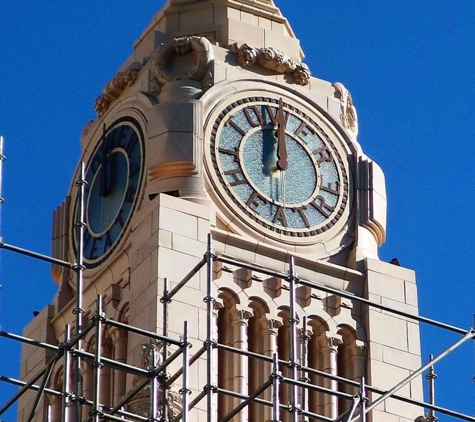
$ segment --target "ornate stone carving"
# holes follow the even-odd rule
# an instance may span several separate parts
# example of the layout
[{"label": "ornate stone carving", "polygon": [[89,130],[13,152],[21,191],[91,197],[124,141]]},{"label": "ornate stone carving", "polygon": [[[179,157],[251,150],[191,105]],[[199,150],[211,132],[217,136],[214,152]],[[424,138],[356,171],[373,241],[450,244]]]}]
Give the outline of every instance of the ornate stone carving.
[{"label": "ornate stone carving", "polygon": [[353,103],[352,97],[349,91],[345,87],[342,83],[337,82],[333,84],[335,91],[335,97],[340,100],[340,121],[343,127],[351,131],[354,137],[356,138],[358,131],[358,121],[356,109]]},{"label": "ornate stone carving", "polygon": [[[162,346],[161,342],[155,343],[146,343],[141,346],[142,350],[140,363],[138,365],[140,368],[150,370],[154,367],[159,366],[162,362],[162,354],[160,353]],[[128,410],[140,416],[149,417],[150,409],[150,386],[146,386],[136,395],[131,399],[127,405]],[[169,388],[166,392],[166,400],[169,420],[173,420],[182,410],[182,400],[181,396],[177,390],[173,388]],[[155,419],[161,420],[163,390],[159,387],[157,394],[157,399],[158,411]],[[134,377],[132,383],[133,389],[142,382],[143,378],[138,377]]]},{"label": "ornate stone carving", "polygon": [[117,75],[108,82],[100,96],[95,100],[94,108],[98,116],[101,117],[108,109],[111,103],[119,97],[127,86],[132,86],[135,82],[137,80],[138,74],[142,67],[141,63],[133,62],[126,71],[117,73]]},{"label": "ornate stone carving", "polygon": [[233,325],[236,324],[239,326],[247,326],[250,318],[253,316],[253,309],[246,306],[240,305],[234,305],[236,306],[231,309],[231,315],[233,319]]},{"label": "ornate stone carving", "polygon": [[278,329],[283,325],[283,321],[281,317],[276,316],[274,317],[267,314],[265,314],[259,319],[259,323],[262,330],[265,331],[269,331],[274,333],[277,334]]},{"label": "ornate stone carving", "polygon": [[325,332],[318,337],[319,343],[320,341],[320,346],[322,350],[329,349],[334,352],[338,351],[338,346],[342,344],[343,343],[341,335]]},{"label": "ornate stone carving", "polygon": [[281,74],[293,74],[297,84],[304,85],[308,85],[311,74],[308,66],[303,63],[299,63],[288,57],[282,52],[271,47],[263,48],[255,48],[247,44],[240,45],[234,44],[229,48],[237,54],[238,61],[242,66],[247,67],[257,64]]},{"label": "ornate stone carving", "polygon": [[[212,85],[212,75],[210,65],[214,57],[211,43],[204,37],[195,36],[175,38],[164,44],[152,54],[152,71],[156,79],[161,86],[177,80],[192,80],[201,82],[202,88],[206,90]],[[182,60],[182,56],[187,56],[187,60]]]}]

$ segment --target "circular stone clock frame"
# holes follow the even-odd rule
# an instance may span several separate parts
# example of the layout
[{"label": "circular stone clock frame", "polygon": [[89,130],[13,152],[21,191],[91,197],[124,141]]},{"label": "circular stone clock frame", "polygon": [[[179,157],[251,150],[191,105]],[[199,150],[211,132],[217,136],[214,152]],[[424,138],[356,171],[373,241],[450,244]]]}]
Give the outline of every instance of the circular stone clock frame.
[{"label": "circular stone clock frame", "polygon": [[[116,118],[111,124],[104,123],[101,129],[97,129],[91,138],[94,143],[92,151],[87,160],[85,172],[85,225],[83,243],[83,259],[86,269],[93,269],[98,267],[109,259],[122,243],[129,228],[131,219],[141,196],[144,175],[145,151],[144,129],[137,119],[129,115]],[[72,236],[74,253],[77,257],[77,228],[73,223],[73,231]],[[72,216],[77,222],[79,210],[77,194]]]},{"label": "circular stone clock frame", "polygon": [[258,89],[249,90],[250,83],[235,82],[235,86],[242,86],[244,90],[234,89],[230,95],[223,95],[217,100],[219,93],[211,93],[214,107],[207,113],[205,135],[205,163],[209,180],[209,194],[217,204],[226,225],[236,231],[254,236],[258,234],[276,241],[290,244],[309,245],[326,241],[346,231],[352,203],[352,180],[349,159],[351,152],[347,142],[328,119],[309,101],[270,84],[260,83]]}]

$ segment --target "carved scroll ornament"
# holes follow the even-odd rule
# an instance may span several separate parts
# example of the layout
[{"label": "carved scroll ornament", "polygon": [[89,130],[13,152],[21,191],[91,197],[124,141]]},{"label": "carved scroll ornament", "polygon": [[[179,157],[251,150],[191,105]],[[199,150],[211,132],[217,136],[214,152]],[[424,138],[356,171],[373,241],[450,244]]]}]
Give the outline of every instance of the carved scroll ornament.
[{"label": "carved scroll ornament", "polygon": [[110,106],[110,104],[118,98],[127,86],[132,86],[137,79],[139,71],[143,67],[139,62],[133,62],[126,71],[120,72],[107,83],[100,96],[95,100],[94,108],[98,116],[101,117],[107,111]]},{"label": "carved scroll ornament", "polygon": [[350,130],[355,138],[358,133],[358,121],[356,109],[353,103],[352,97],[350,93],[342,83],[337,82],[333,84],[335,91],[335,97],[340,100],[340,121],[343,127]]},{"label": "carved scroll ornament", "polygon": [[[201,82],[203,89],[209,88],[212,83],[212,75],[210,65],[214,57],[211,43],[204,37],[195,36],[175,38],[162,45],[152,56],[152,71],[159,84],[162,86],[170,82],[178,80],[192,80]],[[178,56],[187,56],[187,60],[180,61]]]},{"label": "carved scroll ornament", "polygon": [[258,64],[266,68],[282,74],[293,74],[296,83],[302,85],[308,85],[311,74],[307,65],[303,63],[299,63],[288,57],[283,52],[274,49],[270,47],[266,48],[256,48],[244,43],[240,46],[235,44],[230,47],[237,55],[238,61],[242,66],[247,67]]}]

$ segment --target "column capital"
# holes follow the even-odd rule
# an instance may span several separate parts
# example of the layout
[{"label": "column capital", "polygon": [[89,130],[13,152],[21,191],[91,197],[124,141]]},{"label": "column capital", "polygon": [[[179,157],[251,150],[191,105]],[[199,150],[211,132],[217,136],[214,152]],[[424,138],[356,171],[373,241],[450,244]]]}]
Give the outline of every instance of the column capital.
[{"label": "column capital", "polygon": [[318,336],[319,347],[320,346],[322,350],[329,349],[336,352],[339,345],[343,343],[341,335],[336,334],[328,332],[325,332]]},{"label": "column capital", "polygon": [[124,329],[117,327],[111,326],[107,328],[106,336],[110,337],[113,343],[115,343],[119,341],[127,339],[127,333]]},{"label": "column capital", "polygon": [[262,330],[264,331],[268,330],[276,333],[277,335],[277,331],[283,324],[283,320],[282,318],[277,316],[273,316],[269,314],[264,314],[259,320],[259,324]]},{"label": "column capital", "polygon": [[361,358],[366,359],[368,347],[367,346],[363,341],[359,340],[355,340],[354,342],[350,344],[349,351],[350,349],[351,358]]},{"label": "column capital", "polygon": [[212,311],[213,317],[217,318],[219,310],[224,307],[224,304],[223,299],[219,298],[216,298],[213,302],[212,307]]},{"label": "column capital", "polygon": [[247,326],[248,324],[249,318],[250,318],[254,315],[252,308],[243,305],[237,304],[230,310],[231,316],[233,319],[232,324],[234,325],[235,324]]}]

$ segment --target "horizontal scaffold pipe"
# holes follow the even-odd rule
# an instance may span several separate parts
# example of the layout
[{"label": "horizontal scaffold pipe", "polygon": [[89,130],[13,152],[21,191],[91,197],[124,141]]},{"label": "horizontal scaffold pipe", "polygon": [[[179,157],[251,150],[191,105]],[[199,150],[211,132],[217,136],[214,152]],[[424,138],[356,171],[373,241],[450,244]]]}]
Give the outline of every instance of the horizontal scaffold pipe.
[{"label": "horizontal scaffold pipe", "polygon": [[172,344],[176,346],[181,346],[181,341],[168,337],[149,331],[145,330],[123,323],[107,318],[104,319],[104,324],[113,326],[115,327],[124,329],[137,334],[143,335],[143,336],[166,342]]},{"label": "horizontal scaffold pipe", "polygon": [[[0,376],[0,381],[20,387],[24,387],[27,383],[23,381],[19,380],[9,377],[1,375]],[[44,393],[52,396],[58,397],[62,397],[62,393],[59,391],[53,390],[48,388],[44,388]],[[32,385],[28,388],[34,391],[38,391],[40,388],[40,386],[34,384]]]},{"label": "horizontal scaffold pipe", "polygon": [[75,268],[75,264],[70,263],[66,261],[61,260],[45,255],[41,254],[25,249],[14,246],[0,241],[0,249],[4,249],[7,250],[40,260],[53,264],[68,268],[73,269]]}]

